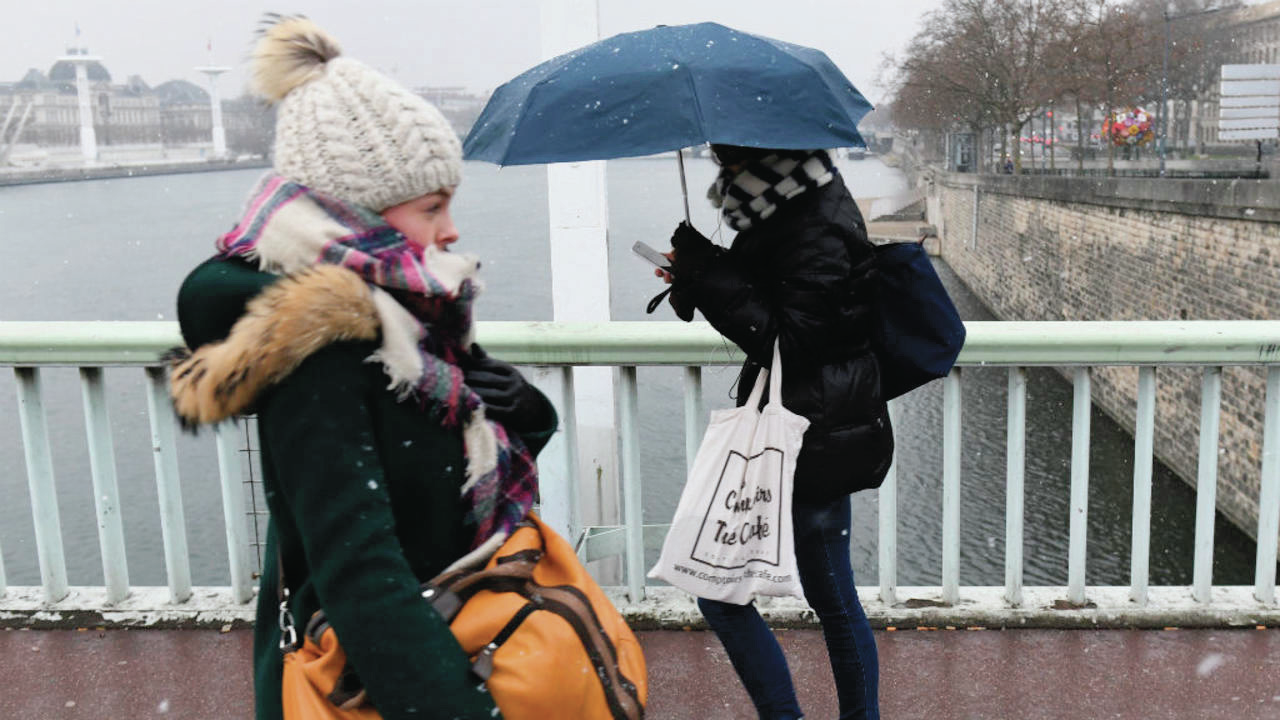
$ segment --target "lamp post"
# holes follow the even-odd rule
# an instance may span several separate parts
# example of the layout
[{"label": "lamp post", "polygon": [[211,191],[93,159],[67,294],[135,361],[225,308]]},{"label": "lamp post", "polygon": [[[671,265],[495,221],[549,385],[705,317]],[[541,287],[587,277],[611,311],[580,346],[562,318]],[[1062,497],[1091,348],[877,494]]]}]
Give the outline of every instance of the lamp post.
[{"label": "lamp post", "polygon": [[1168,88],[1168,70],[1169,50],[1171,31],[1171,21],[1220,12],[1223,8],[1214,8],[1178,15],[1169,15],[1167,3],[1163,11],[1165,30],[1163,53],[1161,91],[1161,99],[1158,114],[1159,135],[1158,140],[1159,166],[1159,177],[1165,177],[1166,173],[1167,102]]},{"label": "lamp post", "polygon": [[1056,124],[1055,113],[1053,109],[1054,105],[1051,103],[1050,108],[1047,112],[1046,117],[1048,129],[1046,141],[1047,140],[1049,152],[1049,169],[1056,169]]}]

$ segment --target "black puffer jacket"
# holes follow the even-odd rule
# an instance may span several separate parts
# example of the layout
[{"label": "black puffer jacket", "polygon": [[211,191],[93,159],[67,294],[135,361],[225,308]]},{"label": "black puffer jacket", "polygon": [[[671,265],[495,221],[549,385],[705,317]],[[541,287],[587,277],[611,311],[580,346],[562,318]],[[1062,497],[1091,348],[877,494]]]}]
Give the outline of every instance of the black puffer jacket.
[{"label": "black puffer jacket", "polygon": [[772,216],[739,233],[727,252],[698,237],[692,242],[678,242],[672,304],[692,303],[716,329],[748,354],[738,392],[738,404],[746,402],[759,367],[771,363],[774,338],[779,338],[783,364],[783,405],[810,420],[796,468],[796,496],[809,499],[826,499],[880,485],[887,471],[893,450],[893,436],[886,405],[881,395],[879,367],[870,347],[874,253],[862,218],[839,173],[828,185],[801,193],[778,208]]}]

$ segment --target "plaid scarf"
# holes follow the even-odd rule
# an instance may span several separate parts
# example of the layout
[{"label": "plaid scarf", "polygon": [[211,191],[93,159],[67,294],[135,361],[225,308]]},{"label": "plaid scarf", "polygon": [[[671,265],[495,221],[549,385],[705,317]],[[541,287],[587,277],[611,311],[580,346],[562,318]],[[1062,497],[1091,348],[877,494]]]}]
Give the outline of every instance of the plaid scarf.
[{"label": "plaid scarf", "polygon": [[720,208],[727,223],[735,230],[744,230],[771,216],[783,202],[811,188],[821,187],[831,182],[837,171],[827,150],[810,151],[779,151],[748,164],[737,173],[723,167],[708,191],[708,197],[716,208]]},{"label": "plaid scarf", "polygon": [[241,223],[217,240],[217,247],[224,257],[241,256],[256,260],[265,271],[284,275],[317,263],[341,265],[369,282],[382,324],[383,346],[370,360],[381,360],[401,398],[411,396],[445,428],[462,428],[467,462],[467,479],[462,490],[468,509],[466,524],[474,528],[473,551],[497,546],[527,514],[538,490],[535,461],[518,436],[508,434],[501,424],[485,419],[482,400],[466,385],[459,363],[470,354],[473,329],[472,304],[481,287],[475,274],[479,264],[474,258],[429,248],[421,252],[377,213],[268,173],[253,190]]}]

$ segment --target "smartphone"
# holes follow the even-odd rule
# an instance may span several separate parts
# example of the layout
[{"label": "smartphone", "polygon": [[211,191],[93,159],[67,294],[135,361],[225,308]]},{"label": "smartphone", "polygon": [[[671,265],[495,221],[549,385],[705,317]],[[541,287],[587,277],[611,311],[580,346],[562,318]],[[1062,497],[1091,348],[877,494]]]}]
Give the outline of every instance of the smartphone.
[{"label": "smartphone", "polygon": [[657,267],[666,271],[670,272],[670,260],[664,255],[642,241],[637,241],[632,248],[633,252]]}]

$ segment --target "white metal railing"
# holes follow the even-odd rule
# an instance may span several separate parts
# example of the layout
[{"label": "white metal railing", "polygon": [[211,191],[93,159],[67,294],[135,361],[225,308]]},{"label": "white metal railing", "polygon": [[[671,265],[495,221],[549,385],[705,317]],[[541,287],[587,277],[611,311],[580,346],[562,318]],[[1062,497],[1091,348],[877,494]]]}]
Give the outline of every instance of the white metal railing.
[{"label": "white metal railing", "polygon": [[[1229,624],[1260,617],[1280,620],[1276,599],[1276,538],[1280,536],[1280,321],[1216,322],[968,323],[968,342],[956,368],[943,382],[941,587],[898,588],[896,464],[879,493],[879,598],[865,598],[869,613],[888,617],[916,612],[902,607],[903,596],[937,599],[917,616],[948,612],[974,623],[1032,616],[1057,602],[1120,623],[1150,608],[1158,619],[1195,614]],[[229,562],[227,587],[192,588],[174,440],[175,421],[157,357],[180,339],[170,323],[0,323],[0,364],[14,367],[42,587],[8,588],[0,562],[0,615],[73,605],[104,611],[147,605],[209,613],[245,604],[254,594],[236,425],[226,422],[215,431]],[[543,515],[575,541],[585,559],[622,556],[625,590],[633,605],[653,604],[664,592],[645,585],[644,551],[659,546],[667,526],[642,524],[642,456],[637,425],[637,365],[683,366],[686,457],[693,458],[703,427],[701,367],[738,363],[741,357],[705,324],[648,322],[595,324],[481,323],[478,337],[493,353],[552,377],[565,429],[543,455]],[[1091,366],[1139,367],[1130,586],[1126,588],[1085,587]],[[1067,587],[1023,588],[1023,501],[1025,494],[1026,367],[1071,367],[1074,389]],[[1166,366],[1203,366],[1193,583],[1190,588],[1150,588],[1148,575],[1156,372]],[[1001,589],[960,585],[961,391],[965,366],[1008,367],[1005,582]],[[1255,583],[1247,588],[1214,586],[1211,579],[1222,367],[1266,366],[1265,425],[1260,482]],[[160,589],[130,587],[102,369],[107,366],[136,366],[145,370],[168,588],[163,603],[156,598]],[[68,585],[39,371],[50,366],[79,367],[104,572],[104,587],[76,589]],[[573,368],[580,366],[618,367],[622,526],[584,526],[577,502]]]}]

